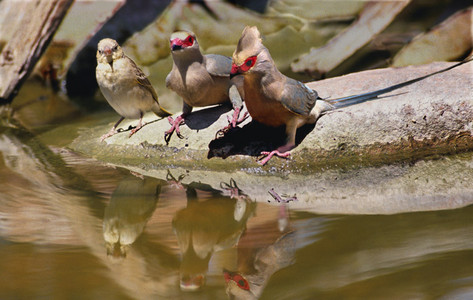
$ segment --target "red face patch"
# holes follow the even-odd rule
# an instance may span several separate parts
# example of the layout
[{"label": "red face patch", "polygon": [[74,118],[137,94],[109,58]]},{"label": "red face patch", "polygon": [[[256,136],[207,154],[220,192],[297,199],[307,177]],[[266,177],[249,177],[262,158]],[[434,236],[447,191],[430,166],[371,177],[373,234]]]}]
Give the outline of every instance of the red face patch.
[{"label": "red face patch", "polygon": [[170,45],[172,49],[178,47],[182,48],[186,48],[192,46],[194,43],[194,37],[190,35],[183,40],[176,38],[172,40],[170,40]]},{"label": "red face patch", "polygon": [[224,272],[224,277],[226,282],[228,282],[231,280],[235,282],[239,288],[246,290],[250,290],[249,284],[247,280],[241,275],[237,273],[229,272]]},{"label": "red face patch", "polygon": [[232,65],[231,74],[235,74],[233,75],[244,73],[248,71],[255,65],[257,58],[257,56],[252,56],[248,58],[247,58],[244,63],[239,66],[233,63]]},{"label": "red face patch", "polygon": [[246,72],[254,66],[256,62],[257,58],[257,56],[254,56],[247,58],[243,64],[239,67],[240,72]]}]

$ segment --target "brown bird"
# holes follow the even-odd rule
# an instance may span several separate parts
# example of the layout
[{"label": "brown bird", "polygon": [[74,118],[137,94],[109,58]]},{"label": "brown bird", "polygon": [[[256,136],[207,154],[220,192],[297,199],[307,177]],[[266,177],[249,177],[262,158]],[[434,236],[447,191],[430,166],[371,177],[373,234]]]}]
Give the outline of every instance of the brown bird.
[{"label": "brown bird", "polygon": [[180,138],[183,138],[180,133],[179,126],[185,122],[185,118],[189,115],[194,107],[202,107],[224,103],[230,101],[234,110],[234,114],[229,126],[235,126],[246,118],[246,114],[239,120],[239,116],[242,106],[242,96],[241,79],[230,80],[230,74],[232,62],[230,57],[212,54],[202,55],[195,34],[188,31],[177,31],[172,34],[170,38],[170,45],[173,61],[173,66],[171,71],[166,78],[166,86],[183,98],[183,105],[182,114],[174,120],[170,117],[168,119],[172,126],[165,134],[165,139],[168,143],[174,130]]},{"label": "brown bird", "polygon": [[295,142],[296,132],[298,128],[306,124],[314,124],[321,115],[328,111],[356,104],[375,99],[380,95],[416,82],[438,73],[447,71],[471,60],[471,58],[439,71],[372,92],[337,99],[325,100],[318,97],[317,92],[300,82],[283,75],[277,68],[267,48],[262,44],[259,31],[256,27],[245,27],[233,56],[233,60],[230,78],[240,74],[244,76],[244,81],[243,85],[246,105],[249,113],[253,120],[272,127],[284,126],[287,135],[286,144],[270,152],[261,152],[265,157],[259,163],[263,165],[273,156],[288,157],[292,149],[296,146]]},{"label": "brown bird", "polygon": [[214,253],[234,246],[245,231],[247,221],[253,216],[256,204],[243,196],[236,199],[221,195],[219,192],[199,183],[191,183],[186,189],[187,201],[187,207],[176,212],[172,221],[172,225],[176,235],[181,255],[180,278],[180,286],[182,290],[188,291],[200,289],[205,283],[210,261]]},{"label": "brown bird", "polygon": [[104,38],[98,43],[97,58],[96,79],[102,93],[108,102],[112,107],[121,117],[108,133],[101,137],[102,142],[106,138],[118,133],[117,126],[122,122],[124,118],[139,119],[137,126],[131,131],[130,137],[145,125],[142,120],[143,116],[146,112],[152,111],[157,115],[161,117],[165,117],[171,114],[160,106],[156,92],[147,78],[140,68],[136,65],[132,59],[125,55],[122,49],[115,40],[108,38]]},{"label": "brown bird", "polygon": [[[261,298],[267,285],[274,274],[278,271],[288,267],[294,263],[294,259],[296,252],[296,247],[297,233],[290,224],[288,208],[283,203],[279,208],[278,216],[265,222],[250,226],[239,240],[236,247],[237,257],[236,270],[232,271],[225,269],[223,271],[228,299],[255,300]],[[266,215],[270,215],[267,210]]]},{"label": "brown bird", "polygon": [[132,245],[142,233],[148,221],[154,213],[161,190],[161,186],[162,182],[153,178],[139,178],[133,175],[128,175],[118,184],[111,196],[109,204],[105,209],[102,229],[107,251],[107,256],[114,260],[118,261],[126,257],[127,253]]}]

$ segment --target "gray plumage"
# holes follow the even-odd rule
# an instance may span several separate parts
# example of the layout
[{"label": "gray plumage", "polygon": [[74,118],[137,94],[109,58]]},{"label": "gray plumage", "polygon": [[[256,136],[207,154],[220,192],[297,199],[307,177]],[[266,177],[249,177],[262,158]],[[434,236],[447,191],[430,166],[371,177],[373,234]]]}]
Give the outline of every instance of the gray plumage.
[{"label": "gray plumage", "polygon": [[236,79],[232,81],[230,77],[231,65],[231,58],[225,56],[213,54],[202,55],[199,48],[199,45],[194,34],[188,31],[179,31],[172,34],[170,40],[170,44],[173,61],[173,66],[171,71],[166,78],[166,87],[172,90],[182,97],[183,101],[183,105],[182,114],[174,120],[170,119],[172,126],[165,134],[165,139],[167,143],[175,130],[178,136],[182,137],[179,132],[179,127],[184,121],[187,115],[192,112],[193,107],[202,107],[231,102],[234,110],[234,114],[232,123],[234,127],[238,121],[238,117],[243,103],[243,92],[241,80]]}]

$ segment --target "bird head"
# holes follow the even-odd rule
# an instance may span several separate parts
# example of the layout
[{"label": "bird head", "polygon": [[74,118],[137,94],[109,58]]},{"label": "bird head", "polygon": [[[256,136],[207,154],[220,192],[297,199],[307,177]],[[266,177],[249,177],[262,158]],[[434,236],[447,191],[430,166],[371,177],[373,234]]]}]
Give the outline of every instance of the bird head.
[{"label": "bird head", "polygon": [[226,288],[226,292],[230,299],[236,299],[255,300],[259,298],[254,294],[252,290],[251,285],[245,276],[237,272],[232,272],[225,269],[223,270]]},{"label": "bird head", "polygon": [[172,34],[170,38],[170,48],[172,52],[172,53],[183,52],[187,51],[190,49],[199,49],[199,45],[196,39],[196,38],[195,34],[189,31],[177,31],[173,33]]},{"label": "bird head", "polygon": [[107,63],[111,63],[115,60],[124,56],[123,50],[122,49],[115,40],[108,38],[106,38],[101,40],[98,44],[97,57],[97,61],[100,62]]},{"label": "bird head", "polygon": [[232,58],[232,66],[230,76],[231,77],[241,74],[245,75],[244,74],[252,72],[256,70],[257,72],[257,63],[261,58],[262,50],[266,49],[263,45],[261,41],[261,37],[259,32],[256,26],[250,27],[251,26],[246,26],[242,33],[242,34]]}]

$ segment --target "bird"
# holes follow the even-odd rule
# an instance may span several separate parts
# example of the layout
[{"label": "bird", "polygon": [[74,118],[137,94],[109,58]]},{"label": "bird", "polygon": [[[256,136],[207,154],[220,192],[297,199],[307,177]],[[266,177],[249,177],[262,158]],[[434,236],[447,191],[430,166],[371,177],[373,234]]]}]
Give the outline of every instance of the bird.
[{"label": "bird", "polygon": [[231,78],[240,75],[244,76],[243,85],[246,106],[252,120],[271,127],[285,126],[286,143],[274,150],[261,152],[262,157],[259,163],[264,166],[274,155],[285,158],[289,156],[292,149],[296,147],[295,141],[297,129],[306,124],[315,124],[318,118],[328,111],[353,105],[376,99],[380,95],[384,94],[442,72],[447,71],[472,60],[472,58],[466,59],[447,68],[413,79],[371,92],[329,100],[320,98],[315,90],[311,89],[303,83],[286,76],[278,70],[267,48],[263,45],[260,33],[256,26],[246,26],[242,33],[232,57]]},{"label": "bird", "polygon": [[156,207],[161,191],[162,182],[156,179],[147,177],[141,178],[134,175],[128,175],[121,180],[112,194],[108,206],[105,208],[103,220],[103,235],[107,251],[107,256],[114,261],[119,261],[125,257],[131,246],[138,238],[142,233],[148,221],[156,210]]},{"label": "bird", "polygon": [[145,125],[142,119],[144,114],[150,111],[163,118],[172,114],[159,105],[157,93],[144,73],[135,63],[132,59],[127,56],[119,45],[114,39],[106,38],[99,41],[96,57],[97,58],[96,77],[99,88],[109,104],[121,117],[108,133],[101,137],[101,141],[119,132],[117,128],[124,118],[139,119],[137,126],[131,130],[130,137]]},{"label": "bird", "polygon": [[243,299],[241,300],[260,299],[266,287],[275,273],[292,265],[295,260],[297,233],[290,224],[288,208],[284,203],[277,208],[278,212],[277,218],[275,217],[271,218],[271,211],[265,211],[267,221],[255,224],[248,228],[239,240],[236,249],[237,258],[234,271],[227,268],[223,269],[223,276],[225,280],[225,289],[229,299]]},{"label": "bird", "polygon": [[[202,288],[205,283],[210,262],[214,253],[234,246],[245,231],[248,220],[253,216],[256,204],[246,197],[237,197],[233,199],[202,183],[193,182],[186,187],[187,206],[175,213],[172,222],[172,226],[177,239],[181,255],[180,276],[180,286],[183,291],[193,291]],[[237,187],[231,183],[228,187]]]},{"label": "bird", "polygon": [[231,102],[234,110],[233,116],[231,120],[229,118],[229,126],[235,127],[247,117],[246,113],[241,119],[239,117],[243,104],[243,91],[240,79],[230,80],[230,74],[232,62],[230,57],[214,54],[203,55],[200,50],[196,35],[190,31],[182,30],[171,33],[170,40],[170,46],[173,62],[172,69],[166,78],[166,87],[178,94],[183,100],[182,114],[175,118],[167,117],[172,126],[169,130],[165,132],[165,140],[167,144],[175,130],[179,138],[184,138],[180,133],[179,126],[185,122],[185,118],[192,112],[193,107],[202,107],[229,102]]}]

